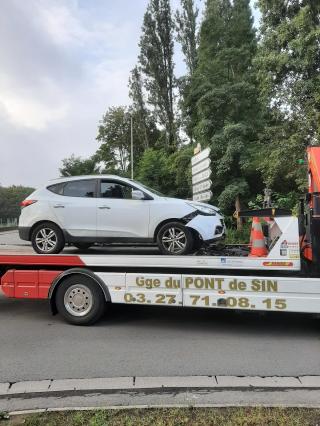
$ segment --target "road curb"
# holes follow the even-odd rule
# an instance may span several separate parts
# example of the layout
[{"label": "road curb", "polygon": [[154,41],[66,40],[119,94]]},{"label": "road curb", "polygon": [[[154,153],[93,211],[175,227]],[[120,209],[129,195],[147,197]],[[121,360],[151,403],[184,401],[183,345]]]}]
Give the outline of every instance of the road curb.
[{"label": "road curb", "polygon": [[293,389],[320,389],[320,376],[279,377],[279,376],[264,377],[256,376],[173,376],[169,377],[117,377],[85,379],[46,380],[34,381],[24,381],[12,383],[8,382],[4,383],[0,383],[0,399],[18,396],[35,395],[39,394],[44,395],[71,394],[90,392],[99,392],[106,393],[115,391],[120,392],[156,391],[165,390],[208,389],[209,390],[247,390],[264,389],[269,390],[274,389],[278,390]]}]

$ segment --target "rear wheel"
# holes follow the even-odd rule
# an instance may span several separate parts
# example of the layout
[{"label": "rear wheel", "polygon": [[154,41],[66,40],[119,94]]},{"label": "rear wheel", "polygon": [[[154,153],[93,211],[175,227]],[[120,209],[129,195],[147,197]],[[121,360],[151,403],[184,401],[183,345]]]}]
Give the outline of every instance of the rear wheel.
[{"label": "rear wheel", "polygon": [[159,231],[157,238],[158,247],[163,254],[170,255],[184,255],[190,253],[193,248],[194,243],[194,239],[191,231],[186,227],[182,224],[178,222],[169,222],[162,227]]},{"label": "rear wheel", "polygon": [[104,295],[98,284],[92,279],[88,277],[80,275],[76,275],[65,279],[58,287],[56,295],[56,304],[58,312],[71,324],[80,325],[90,325],[99,320],[105,311],[106,303]]},{"label": "rear wheel", "polygon": [[56,225],[52,223],[48,222],[44,222],[35,227],[32,233],[31,237],[31,241],[33,248],[37,253],[42,254],[56,254],[62,251],[64,247],[65,243],[63,234],[60,228]]}]

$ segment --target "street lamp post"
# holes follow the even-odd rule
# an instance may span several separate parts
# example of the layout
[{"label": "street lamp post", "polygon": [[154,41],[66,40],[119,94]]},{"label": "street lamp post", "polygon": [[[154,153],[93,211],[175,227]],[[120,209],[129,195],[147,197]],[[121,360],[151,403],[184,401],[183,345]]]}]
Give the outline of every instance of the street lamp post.
[{"label": "street lamp post", "polygon": [[133,179],[133,118],[131,114],[131,179]]}]

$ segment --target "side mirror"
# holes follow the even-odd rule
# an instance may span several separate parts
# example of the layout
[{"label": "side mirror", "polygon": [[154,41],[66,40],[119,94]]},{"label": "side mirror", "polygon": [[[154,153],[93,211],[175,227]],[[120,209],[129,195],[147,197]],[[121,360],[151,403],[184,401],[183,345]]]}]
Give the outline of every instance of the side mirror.
[{"label": "side mirror", "polygon": [[146,199],[145,195],[141,190],[133,189],[132,192],[132,199],[135,200],[142,200]]}]

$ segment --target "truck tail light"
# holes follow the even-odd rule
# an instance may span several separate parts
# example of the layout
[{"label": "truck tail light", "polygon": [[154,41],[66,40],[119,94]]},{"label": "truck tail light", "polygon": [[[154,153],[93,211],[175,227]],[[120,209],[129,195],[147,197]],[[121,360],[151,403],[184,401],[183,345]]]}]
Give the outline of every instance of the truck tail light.
[{"label": "truck tail light", "polygon": [[28,206],[37,202],[37,200],[27,200],[29,199],[22,201],[20,204],[21,208],[27,207]]}]

